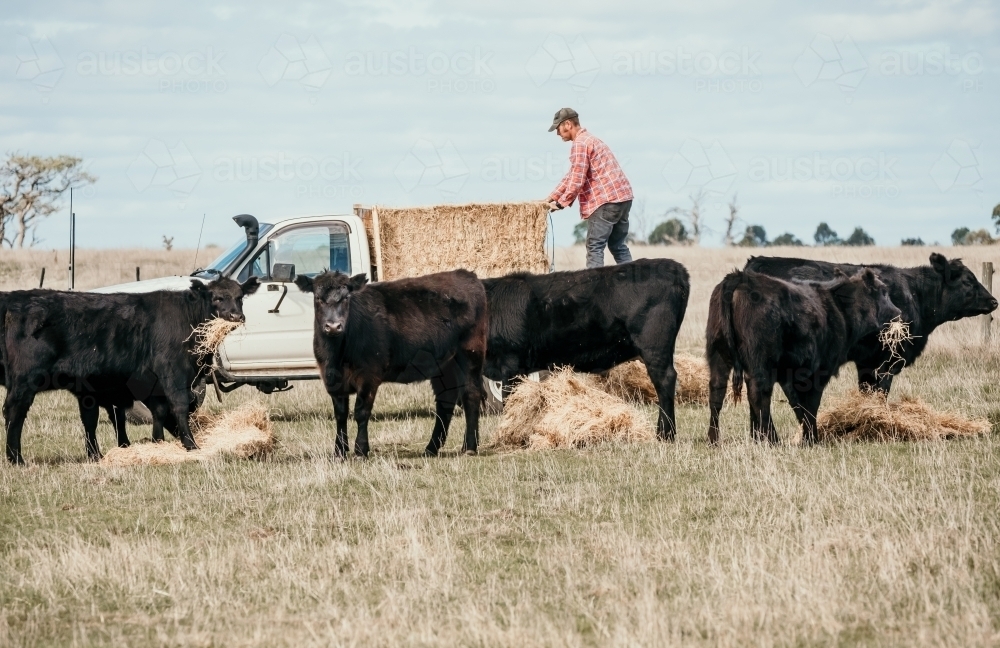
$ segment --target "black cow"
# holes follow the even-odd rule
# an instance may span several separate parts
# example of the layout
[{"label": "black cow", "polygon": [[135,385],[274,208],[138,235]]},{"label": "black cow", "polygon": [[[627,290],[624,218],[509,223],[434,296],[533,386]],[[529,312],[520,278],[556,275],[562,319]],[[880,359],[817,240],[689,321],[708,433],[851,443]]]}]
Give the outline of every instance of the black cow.
[{"label": "black cow", "polygon": [[817,441],[815,423],[822,394],[827,384],[847,360],[849,350],[863,337],[875,334],[901,312],[890,299],[887,287],[869,268],[850,278],[843,274],[828,282],[790,282],[750,271],[733,271],[715,288],[711,296],[706,336],[710,381],[710,408],[709,441],[716,444],[719,439],[719,413],[725,397],[727,379],[732,368],[734,396],[738,401],[744,378],[747,384],[752,438],[778,442],[770,411],[772,389],[776,382],[781,386],[802,427],[804,440],[809,443]]},{"label": "black cow", "polygon": [[484,280],[490,311],[489,340],[484,374],[490,379],[508,382],[515,376],[566,365],[583,372],[601,372],[638,357],[642,359],[657,391],[660,409],[657,430],[662,439],[673,439],[675,435],[674,399],[676,376],[673,360],[676,338],[684,317],[690,292],[689,275],[682,265],[670,259],[642,259],[621,265],[540,275],[521,273]]},{"label": "black cow", "polygon": [[221,277],[207,285],[194,279],[190,288],[183,291],[162,291],[134,294],[107,294],[51,292],[6,299],[2,351],[7,393],[3,408],[7,428],[6,453],[11,463],[23,463],[20,439],[24,420],[37,392],[64,388],[77,395],[86,429],[88,454],[94,459],[100,456],[95,436],[97,407],[106,402],[121,407],[130,400],[135,381],[151,381],[161,391],[152,397],[168,403],[183,445],[189,450],[197,448],[187,423],[192,401],[191,388],[206,369],[205,358],[193,355],[192,328],[216,316],[236,321],[243,320],[242,299],[260,286],[255,277],[242,284]]},{"label": "black cow", "polygon": [[893,303],[900,309],[903,321],[908,322],[913,340],[904,343],[900,350],[901,360],[892,358],[890,352],[882,346],[876,333],[863,337],[849,350],[848,357],[857,367],[860,388],[878,389],[888,394],[895,375],[917,359],[927,345],[930,334],[943,323],[992,312],[999,304],[960,259],[949,260],[939,253],[931,253],[929,266],[899,268],[889,265],[861,265],[776,257],[751,257],[744,269],[786,279],[826,281],[833,279],[837,270],[851,276],[867,268],[873,269],[887,286]]},{"label": "black cow", "polygon": [[313,278],[300,274],[295,281],[301,290],[315,294],[314,351],[326,389],[332,397],[337,427],[336,455],[344,458],[348,450],[347,423],[349,394],[356,392],[355,413],[358,429],[354,452],[361,457],[369,454],[368,424],[377,390],[383,382],[409,383],[430,380],[436,399],[436,420],[425,455],[435,456],[444,443],[456,404],[461,398],[467,426],[462,450],[472,455],[477,451],[479,410],[482,393],[482,368],[486,352],[487,306],[484,289],[473,272],[460,270],[368,285],[364,274],[351,277],[338,272],[325,272]]}]

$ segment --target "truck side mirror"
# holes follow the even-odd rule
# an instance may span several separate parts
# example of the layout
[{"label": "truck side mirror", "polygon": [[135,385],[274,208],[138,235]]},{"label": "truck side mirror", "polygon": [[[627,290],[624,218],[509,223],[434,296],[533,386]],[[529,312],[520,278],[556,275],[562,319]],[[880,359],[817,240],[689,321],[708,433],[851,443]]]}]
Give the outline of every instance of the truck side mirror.
[{"label": "truck side mirror", "polygon": [[288,283],[293,281],[296,275],[295,270],[295,264],[275,263],[272,269],[271,276],[272,280],[283,283]]}]

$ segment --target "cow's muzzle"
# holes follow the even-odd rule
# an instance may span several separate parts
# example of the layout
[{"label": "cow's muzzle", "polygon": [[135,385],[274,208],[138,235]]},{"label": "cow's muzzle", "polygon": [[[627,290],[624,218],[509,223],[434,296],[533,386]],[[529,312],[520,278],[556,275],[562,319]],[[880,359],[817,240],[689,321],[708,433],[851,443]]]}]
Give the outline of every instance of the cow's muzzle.
[{"label": "cow's muzzle", "polygon": [[344,327],[343,323],[339,322],[332,323],[328,322],[324,323],[322,329],[325,334],[329,336],[335,336],[339,335],[343,333]]}]

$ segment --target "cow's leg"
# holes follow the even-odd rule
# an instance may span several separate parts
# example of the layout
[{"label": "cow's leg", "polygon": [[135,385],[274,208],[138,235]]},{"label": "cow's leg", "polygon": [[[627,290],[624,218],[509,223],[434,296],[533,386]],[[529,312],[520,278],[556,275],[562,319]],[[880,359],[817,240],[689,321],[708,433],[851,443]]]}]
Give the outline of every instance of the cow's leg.
[{"label": "cow's leg", "polygon": [[464,387],[463,383],[466,378],[465,373],[456,361],[452,360],[443,365],[439,374],[431,379],[431,385],[436,397],[436,418],[430,441],[425,450],[425,456],[436,456],[445,442],[455,406],[458,401]]},{"label": "cow's leg", "polygon": [[368,426],[374,402],[378,389],[378,385],[372,385],[364,384],[359,390],[356,398],[354,415],[358,428],[355,444],[355,455],[361,457],[367,457],[370,451],[368,435]]},{"label": "cow's leg", "polygon": [[887,371],[882,373],[879,367],[857,365],[859,391],[880,391],[888,395],[895,375],[895,371]]},{"label": "cow's leg", "polygon": [[661,360],[646,364],[648,374],[657,392],[659,409],[657,425],[657,434],[664,441],[674,441],[676,434],[675,409],[675,397],[677,373],[671,358],[667,358],[665,362]]},{"label": "cow's leg", "polygon": [[[173,414],[176,419],[176,426],[177,430],[175,434],[180,440],[185,449],[190,451],[199,449],[189,425],[189,419],[191,396],[188,388],[189,380],[183,379],[177,383],[165,389],[166,398],[169,403],[169,412]],[[159,436],[162,440],[162,429]]]},{"label": "cow's leg", "polygon": [[130,442],[126,427],[126,411],[129,406],[120,404],[109,406],[108,411],[109,415],[115,428],[118,447],[130,447]]},{"label": "cow's leg", "polygon": [[78,395],[77,398],[81,421],[83,423],[85,434],[85,447],[89,459],[93,461],[99,461],[102,457],[96,435],[96,429],[98,424],[100,409],[94,397],[89,395]]},{"label": "cow's leg", "polygon": [[349,411],[349,395],[331,394],[335,416],[336,429],[335,456],[339,458],[345,458],[349,448],[348,434],[347,427]]},{"label": "cow's leg", "polygon": [[803,432],[803,442],[807,444],[813,444],[818,442],[818,437],[816,424],[818,411],[822,396],[823,390],[820,386],[800,395],[800,401],[803,412],[801,420]]},{"label": "cow's leg", "polygon": [[680,317],[666,304],[661,304],[656,312],[651,312],[642,331],[633,341],[647,369],[647,373],[657,392],[659,411],[657,425],[658,436],[663,440],[674,441],[676,434],[675,405],[676,378],[677,374],[673,362],[676,338],[680,327]]},{"label": "cow's leg", "polygon": [[731,369],[719,355],[709,361],[710,378],[709,385],[709,397],[710,417],[708,435],[709,444],[717,444],[720,440],[720,430],[719,425],[720,413],[724,403]]},{"label": "cow's leg", "polygon": [[465,454],[476,454],[478,450],[478,431],[483,385],[481,372],[482,358],[480,354],[473,352],[467,352],[470,367],[466,374],[461,395],[466,423],[466,431],[462,449]]},{"label": "cow's leg", "polygon": [[3,411],[6,427],[6,452],[7,458],[12,464],[21,465],[25,464],[21,451],[21,434],[26,416],[33,402],[35,395],[34,390],[28,390],[8,385],[8,391],[4,402]]},{"label": "cow's leg", "polygon": [[748,400],[751,406],[751,411],[756,410],[757,420],[755,439],[761,440],[765,438],[774,445],[778,442],[770,411],[773,383],[755,376],[748,385]]}]

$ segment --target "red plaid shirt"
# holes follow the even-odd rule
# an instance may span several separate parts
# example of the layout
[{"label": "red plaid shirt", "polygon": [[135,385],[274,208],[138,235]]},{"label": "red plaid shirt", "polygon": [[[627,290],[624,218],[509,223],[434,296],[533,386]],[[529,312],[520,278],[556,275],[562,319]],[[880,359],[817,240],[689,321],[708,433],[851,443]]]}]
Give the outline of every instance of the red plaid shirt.
[{"label": "red plaid shirt", "polygon": [[570,154],[571,169],[548,198],[566,207],[571,205],[579,197],[581,218],[587,218],[602,204],[622,202],[634,199],[632,188],[613,154],[605,143],[589,133],[586,129],[581,129],[573,143]]}]

